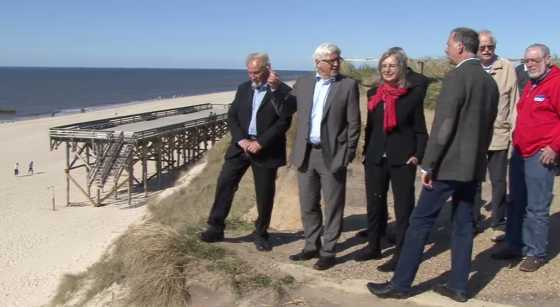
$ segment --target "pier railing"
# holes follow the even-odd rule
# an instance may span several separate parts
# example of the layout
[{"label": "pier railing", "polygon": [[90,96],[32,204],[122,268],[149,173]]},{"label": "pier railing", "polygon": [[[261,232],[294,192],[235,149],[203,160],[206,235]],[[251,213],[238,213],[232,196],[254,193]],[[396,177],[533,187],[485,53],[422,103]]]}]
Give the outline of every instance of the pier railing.
[{"label": "pier railing", "polygon": [[[57,149],[61,144],[65,144],[66,158],[65,174],[66,178],[66,204],[70,205],[70,185],[72,184],[95,206],[99,206],[111,195],[118,199],[120,187],[128,183],[128,203],[131,204],[132,187],[136,184],[143,186],[144,197],[148,195],[148,181],[157,178],[157,186],[160,186],[162,175],[198,160],[214,143],[228,132],[227,109],[229,105],[202,104],[193,106],[149,112],[53,127],[49,132],[51,150]],[[79,168],[85,169],[86,175],[85,185],[80,183],[71,172]],[[113,186],[108,192],[104,187],[108,185]],[[128,175],[122,180],[124,172]],[[140,123],[130,126],[125,124]],[[148,163],[154,163],[151,168]],[[153,120],[157,122],[148,123]]]},{"label": "pier railing", "polygon": [[[113,137],[114,131],[109,131],[110,128],[126,124],[148,121],[176,115],[188,114],[206,110],[210,110],[216,107],[220,107],[227,108],[227,105],[214,105],[209,103],[190,106],[142,113],[115,117],[105,119],[76,123],[49,128],[49,136],[51,140],[51,151],[61,141],[71,140],[75,142],[79,141],[98,140],[104,140],[108,141]],[[142,139],[156,136],[163,130],[160,128],[155,128],[133,133],[125,133],[124,138],[124,143],[132,143]],[[165,132],[184,129],[186,127],[192,127],[193,122],[200,123],[203,121],[208,121],[208,117],[203,119],[197,119],[183,123],[170,125],[165,127]],[[227,119],[227,114],[218,114],[210,117],[215,120],[222,121]]]}]

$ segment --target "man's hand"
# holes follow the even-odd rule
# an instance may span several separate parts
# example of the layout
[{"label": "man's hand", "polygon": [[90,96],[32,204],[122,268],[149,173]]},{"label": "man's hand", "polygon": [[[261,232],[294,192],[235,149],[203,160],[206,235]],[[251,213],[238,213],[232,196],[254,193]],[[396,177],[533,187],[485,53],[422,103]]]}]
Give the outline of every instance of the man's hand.
[{"label": "man's hand", "polygon": [[276,72],[271,69],[270,68],[269,78],[268,76],[267,83],[271,90],[277,90],[279,87],[281,82],[279,76]]},{"label": "man's hand", "polygon": [[251,153],[252,154],[257,154],[262,148],[262,146],[256,141],[250,141],[250,143],[247,149],[247,151]]},{"label": "man's hand", "polygon": [[550,146],[547,146],[542,149],[541,150],[542,153],[539,159],[542,164],[546,166],[548,166],[555,165],[557,161],[558,155]]},{"label": "man's hand", "polygon": [[428,189],[432,189],[432,177],[430,173],[428,172],[422,172],[421,177],[421,181],[423,186]]},{"label": "man's hand", "polygon": [[248,150],[248,148],[251,143],[251,141],[247,139],[243,139],[239,141],[238,144],[244,152],[247,152]]},{"label": "man's hand", "polygon": [[416,166],[418,164],[418,160],[415,156],[411,156],[406,162],[407,165],[411,165]]}]

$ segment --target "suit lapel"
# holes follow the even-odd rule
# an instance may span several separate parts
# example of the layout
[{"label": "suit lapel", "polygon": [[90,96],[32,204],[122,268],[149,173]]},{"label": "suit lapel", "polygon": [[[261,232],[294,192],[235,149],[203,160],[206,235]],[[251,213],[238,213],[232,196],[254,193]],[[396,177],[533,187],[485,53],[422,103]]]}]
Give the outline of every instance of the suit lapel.
[{"label": "suit lapel", "polygon": [[253,104],[254,91],[250,85],[249,85],[247,90],[247,94],[248,98],[246,104],[246,111],[249,115],[249,119],[250,118],[252,111],[252,102]]},{"label": "suit lapel", "polygon": [[257,111],[257,115],[263,107],[270,99],[271,94],[271,90],[269,89],[267,89],[265,96],[264,96],[262,101],[260,105],[258,110]]},{"label": "suit lapel", "polygon": [[315,80],[314,76],[306,79],[301,79],[306,81],[305,82],[302,86],[302,103],[301,105],[302,109],[301,116],[307,120],[309,123],[312,108],[313,104],[313,98],[315,85],[314,80]]},{"label": "suit lapel", "polygon": [[337,76],[336,80],[332,83],[330,87],[328,92],[326,101],[323,110],[322,115],[322,119],[325,119],[326,115],[327,115],[331,105],[332,105],[334,98],[336,95],[337,90],[340,83],[339,81],[339,77]]}]

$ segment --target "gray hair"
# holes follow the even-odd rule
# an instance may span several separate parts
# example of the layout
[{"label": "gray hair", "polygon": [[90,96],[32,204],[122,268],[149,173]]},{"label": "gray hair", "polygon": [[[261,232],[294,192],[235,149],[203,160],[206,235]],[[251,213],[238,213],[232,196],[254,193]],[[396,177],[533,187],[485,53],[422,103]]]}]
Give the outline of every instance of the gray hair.
[{"label": "gray hair", "polygon": [[544,58],[546,58],[550,56],[550,51],[549,47],[544,44],[540,43],[536,43],[532,44],[526,48],[525,52],[526,54],[529,50],[530,49],[540,49],[542,54]]},{"label": "gray hair", "polygon": [[256,53],[251,53],[247,56],[246,61],[246,65],[249,65],[249,63],[255,60],[258,60],[261,64],[262,65],[261,68],[263,67],[270,66],[270,60],[268,54],[263,52],[254,52]]},{"label": "gray hair", "polygon": [[[403,48],[399,47],[392,47],[382,54],[378,62],[379,65],[378,70],[380,71],[381,66],[383,62],[388,58],[392,56],[396,58],[399,68],[399,85],[404,88],[407,84],[406,79],[407,67],[408,69],[407,62],[408,58]],[[384,83],[380,73],[380,77],[379,84]]]},{"label": "gray hair", "polygon": [[488,36],[491,40],[493,45],[496,45],[497,43],[497,41],[494,36],[492,32],[489,30],[484,29],[484,30],[479,31],[479,38],[482,35]]},{"label": "gray hair", "polygon": [[332,43],[322,43],[322,44],[318,46],[313,55],[313,59],[316,60],[321,60],[334,53],[340,56],[341,52],[340,48],[336,45]]},{"label": "gray hair", "polygon": [[479,44],[478,33],[472,29],[464,27],[460,27],[452,30],[453,37],[453,41],[462,43],[466,50],[474,54],[478,53]]}]

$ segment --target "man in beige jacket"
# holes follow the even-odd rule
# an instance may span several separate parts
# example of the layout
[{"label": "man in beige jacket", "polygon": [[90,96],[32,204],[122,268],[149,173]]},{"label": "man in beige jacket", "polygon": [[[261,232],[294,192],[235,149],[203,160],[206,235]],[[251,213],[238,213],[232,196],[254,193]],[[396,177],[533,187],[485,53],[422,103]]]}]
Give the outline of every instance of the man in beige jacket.
[{"label": "man in beige jacket", "polygon": [[[495,51],[496,47],[496,40],[491,32],[487,30],[479,31],[479,42],[480,40],[478,55],[483,69],[492,76],[497,83],[500,95],[498,109],[498,113],[494,125],[492,141],[489,147],[487,155],[488,161],[488,168],[492,190],[492,195],[491,208],[492,212],[491,223],[493,230],[492,241],[498,241],[503,240],[505,234],[504,230],[505,224],[505,215],[506,207],[505,205],[508,149],[510,145],[512,127],[514,122],[515,112],[515,106],[518,100],[519,96],[516,74],[515,69],[510,61],[496,55]],[[473,210],[475,221],[475,225],[479,225],[480,221],[481,190],[479,187],[475,200],[475,210]]]}]

